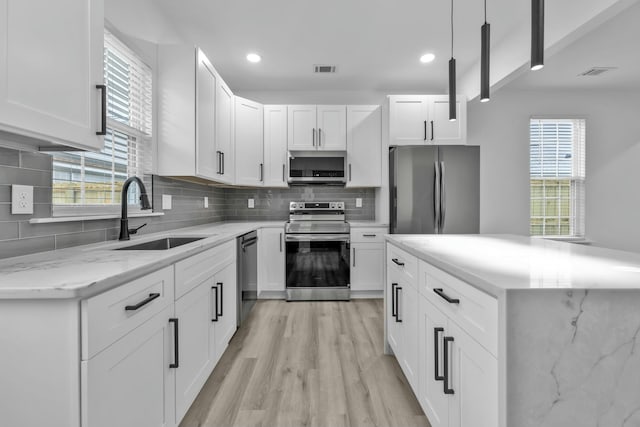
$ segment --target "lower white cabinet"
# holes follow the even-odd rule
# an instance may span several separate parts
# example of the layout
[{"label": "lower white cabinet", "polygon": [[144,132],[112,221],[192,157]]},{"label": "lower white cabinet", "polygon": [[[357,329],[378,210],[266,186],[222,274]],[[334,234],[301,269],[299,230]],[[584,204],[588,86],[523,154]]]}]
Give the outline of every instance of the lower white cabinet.
[{"label": "lower white cabinet", "polygon": [[279,227],[277,228],[263,228],[259,230],[258,245],[258,297],[263,298],[276,297],[283,298],[285,289],[285,253],[284,228]]},{"label": "lower white cabinet", "polygon": [[218,272],[216,274],[214,278],[214,288],[212,316],[210,323],[211,342],[213,346],[210,350],[210,354],[213,360],[215,366],[226,349],[237,328],[237,288],[236,273],[237,265],[235,262],[228,265]]},{"label": "lower white cabinet", "polygon": [[384,287],[384,245],[375,243],[352,243],[351,248],[352,252],[351,257],[351,291],[382,291]]}]

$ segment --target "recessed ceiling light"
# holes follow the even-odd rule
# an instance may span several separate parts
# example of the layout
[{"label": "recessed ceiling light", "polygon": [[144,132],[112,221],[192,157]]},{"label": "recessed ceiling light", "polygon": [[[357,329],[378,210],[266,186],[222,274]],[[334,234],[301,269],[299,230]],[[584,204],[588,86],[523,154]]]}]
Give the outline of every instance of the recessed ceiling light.
[{"label": "recessed ceiling light", "polygon": [[261,56],[255,53],[250,53],[248,54],[247,54],[246,58],[249,62],[256,63],[260,62],[261,60]]},{"label": "recessed ceiling light", "polygon": [[420,58],[420,62],[423,63],[428,63],[432,62],[435,58],[435,55],[431,53],[429,53],[422,55]]}]

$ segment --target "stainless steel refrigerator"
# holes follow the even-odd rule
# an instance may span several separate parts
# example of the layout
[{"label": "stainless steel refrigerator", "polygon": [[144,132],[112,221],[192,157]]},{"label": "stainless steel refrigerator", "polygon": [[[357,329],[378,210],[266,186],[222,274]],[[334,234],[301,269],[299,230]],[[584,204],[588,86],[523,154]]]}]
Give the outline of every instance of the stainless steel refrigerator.
[{"label": "stainless steel refrigerator", "polygon": [[392,234],[474,234],[479,232],[479,146],[427,146],[425,147],[394,147],[390,149],[389,169],[390,177],[390,230]]}]

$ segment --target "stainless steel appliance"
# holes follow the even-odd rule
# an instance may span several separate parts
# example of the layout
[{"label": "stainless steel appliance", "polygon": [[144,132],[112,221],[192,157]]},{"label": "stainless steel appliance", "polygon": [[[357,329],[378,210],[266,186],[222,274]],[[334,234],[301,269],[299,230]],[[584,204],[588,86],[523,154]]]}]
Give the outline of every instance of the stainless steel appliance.
[{"label": "stainless steel appliance", "polygon": [[345,220],[345,202],[291,202],[289,220],[285,225],[286,265],[286,295],[288,301],[301,300],[350,300],[350,295],[350,233],[350,226]]},{"label": "stainless steel appliance", "polygon": [[473,234],[479,233],[479,147],[471,146],[428,146],[426,147],[395,147],[390,149],[389,171],[390,175],[390,233],[395,234]]},{"label": "stainless steel appliance", "polygon": [[237,238],[237,299],[238,303],[237,316],[237,323],[239,327],[242,324],[257,301],[257,242],[258,240],[257,231],[253,231]]},{"label": "stainless steel appliance", "polygon": [[313,153],[306,155],[301,154],[291,155],[289,159],[289,177],[288,182],[293,185],[300,184],[324,184],[343,185],[346,183],[345,176],[345,157],[343,153],[336,152],[335,154]]}]

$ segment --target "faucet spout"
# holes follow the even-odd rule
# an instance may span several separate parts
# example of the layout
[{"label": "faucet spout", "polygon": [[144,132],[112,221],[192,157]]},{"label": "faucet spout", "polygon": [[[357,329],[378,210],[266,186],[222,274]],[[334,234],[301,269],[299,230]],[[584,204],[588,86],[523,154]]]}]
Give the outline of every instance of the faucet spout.
[{"label": "faucet spout", "polygon": [[146,210],[151,209],[147,194],[146,189],[141,179],[135,176],[132,176],[125,181],[122,188],[121,197],[121,212],[120,229],[119,240],[130,240],[130,231],[128,227],[127,198],[128,191],[131,183],[135,181],[138,185],[141,191],[140,200],[141,209]]}]

